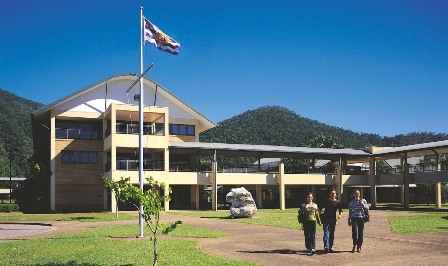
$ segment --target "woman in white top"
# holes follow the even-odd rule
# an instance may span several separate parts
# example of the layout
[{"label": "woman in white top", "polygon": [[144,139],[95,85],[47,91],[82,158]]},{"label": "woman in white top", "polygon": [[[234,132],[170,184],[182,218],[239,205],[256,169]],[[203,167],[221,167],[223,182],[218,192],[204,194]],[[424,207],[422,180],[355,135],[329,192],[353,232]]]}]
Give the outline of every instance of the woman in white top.
[{"label": "woman in white top", "polygon": [[301,205],[299,212],[302,212],[305,218],[303,225],[304,232],[305,238],[305,243],[306,249],[309,255],[315,254],[315,242],[316,226],[316,222],[320,223],[319,210],[317,205],[313,201],[313,196],[311,192],[306,193],[306,202]]},{"label": "woman in white top", "polygon": [[349,204],[349,212],[348,225],[352,227],[352,231],[353,247],[352,252],[355,252],[355,248],[357,252],[361,252],[361,248],[363,243],[364,220],[364,216],[365,212],[368,212],[368,208],[367,201],[361,198],[359,189],[355,189],[353,192],[353,197]]}]

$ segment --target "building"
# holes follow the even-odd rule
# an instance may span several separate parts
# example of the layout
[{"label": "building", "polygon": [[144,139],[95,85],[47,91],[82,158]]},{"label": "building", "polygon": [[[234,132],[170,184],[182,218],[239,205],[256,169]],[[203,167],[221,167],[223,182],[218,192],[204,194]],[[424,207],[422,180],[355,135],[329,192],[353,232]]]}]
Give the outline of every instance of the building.
[{"label": "building", "polygon": [[[365,150],[345,149],[330,149],[257,145],[210,143],[199,143],[199,133],[216,126],[213,122],[165,89],[149,79],[144,79],[143,141],[144,151],[144,176],[164,182],[172,188],[171,202],[165,204],[165,209],[191,209],[208,208],[217,209],[219,189],[237,186],[243,186],[252,191],[259,207],[283,208],[296,205],[303,190],[311,190],[318,194],[321,188],[338,185],[340,195],[348,198],[347,188],[351,186],[366,187],[373,205],[376,205],[376,187],[383,185],[398,185],[403,187],[403,205],[409,206],[409,185],[418,182],[430,182],[439,187],[438,203],[440,203],[440,182],[448,182],[447,173],[438,168],[436,172],[419,174],[404,172],[378,176],[374,171],[353,171],[346,165],[350,163],[368,162],[373,166],[377,160],[398,158],[404,166],[408,157],[448,153],[448,141],[395,148],[370,148]],[[138,96],[133,88],[127,95],[126,89],[138,78],[134,75],[119,75],[106,79],[35,111],[32,115],[34,150],[34,157],[40,164],[42,169],[48,169],[49,210],[56,212],[91,211],[114,210],[116,202],[100,181],[102,174],[116,181],[123,177],[130,177],[132,183],[138,184],[138,159],[139,133]],[[323,173],[301,173],[285,171],[285,164],[281,163],[276,169],[262,169],[261,165],[242,172],[223,171],[215,159],[204,165],[200,159],[205,157],[230,156],[262,158],[320,159],[330,161],[334,171]],[[203,192],[211,189],[211,205],[204,204]]]}]

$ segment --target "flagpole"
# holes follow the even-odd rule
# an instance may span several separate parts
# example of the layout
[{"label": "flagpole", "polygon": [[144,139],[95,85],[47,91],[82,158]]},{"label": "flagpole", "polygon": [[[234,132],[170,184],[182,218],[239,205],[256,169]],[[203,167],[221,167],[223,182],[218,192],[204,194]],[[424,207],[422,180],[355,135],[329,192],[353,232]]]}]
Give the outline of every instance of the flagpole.
[{"label": "flagpole", "polygon": [[[143,194],[143,102],[144,98],[143,91],[143,26],[143,8],[141,5],[140,10],[140,86],[139,109],[139,186]],[[138,207],[140,208],[139,213],[140,211],[139,220],[140,232],[139,237],[144,238],[143,231],[143,206],[142,204]]]}]

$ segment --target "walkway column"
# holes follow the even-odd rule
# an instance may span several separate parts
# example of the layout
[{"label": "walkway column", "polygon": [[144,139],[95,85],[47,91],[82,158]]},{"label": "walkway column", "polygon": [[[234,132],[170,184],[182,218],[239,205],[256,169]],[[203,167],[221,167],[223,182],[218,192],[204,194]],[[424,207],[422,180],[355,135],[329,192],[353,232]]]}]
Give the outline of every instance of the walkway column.
[{"label": "walkway column", "polygon": [[376,180],[375,182],[376,174],[376,162],[375,157],[372,156],[370,159],[370,169],[369,173],[370,177],[371,193],[371,200],[370,198],[371,203],[371,207],[372,209],[376,208],[377,201],[376,194]]},{"label": "walkway column", "polygon": [[263,189],[262,185],[256,185],[256,202],[257,208],[261,208],[263,207],[262,204],[262,190],[263,192],[262,187]]},{"label": "walkway column", "polygon": [[284,164],[283,162],[279,164],[279,172],[277,175],[277,181],[279,186],[280,204],[280,210],[284,210],[285,208],[285,194],[284,175]]},{"label": "walkway column", "polygon": [[200,185],[195,185],[197,186],[193,186],[195,191],[195,200],[196,204],[195,205],[195,209],[198,210],[200,209],[200,196],[201,194]]},{"label": "walkway column", "polygon": [[[441,186],[441,182],[436,182],[435,185],[435,196],[436,208],[440,208],[442,207],[442,203]],[[436,161],[437,159],[435,166],[435,171],[440,171],[440,167],[439,156],[437,153]]]},{"label": "walkway column", "polygon": [[217,189],[217,163],[218,162],[214,161],[212,163],[212,172],[210,176],[211,177],[212,189],[212,209],[213,211],[217,211]]},{"label": "walkway column", "polygon": [[403,169],[404,169],[404,176],[403,174],[404,180],[404,207],[405,209],[409,209],[410,205],[409,204],[409,175],[410,177],[409,170],[409,166],[407,160],[407,153],[405,153]]},{"label": "walkway column", "polygon": [[[165,197],[168,197],[169,195],[169,183],[167,182],[165,182],[165,188],[163,192]],[[164,201],[164,211],[169,211],[170,209],[169,201]]]},{"label": "walkway column", "polygon": [[338,174],[337,178],[338,182],[338,193],[340,197],[340,199],[343,203],[347,203],[347,201],[345,198],[343,187],[343,159],[344,158],[340,157],[338,168]]}]

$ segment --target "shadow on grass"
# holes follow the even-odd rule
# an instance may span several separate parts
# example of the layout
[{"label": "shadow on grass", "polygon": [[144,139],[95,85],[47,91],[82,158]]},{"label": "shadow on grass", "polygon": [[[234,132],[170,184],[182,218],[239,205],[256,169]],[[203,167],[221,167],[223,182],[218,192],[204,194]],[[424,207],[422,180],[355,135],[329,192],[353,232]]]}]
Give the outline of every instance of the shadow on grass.
[{"label": "shadow on grass", "polygon": [[384,205],[377,206],[373,209],[377,210],[392,211],[402,211],[423,212],[430,212],[441,213],[448,212],[448,208],[442,208],[438,209],[433,206],[417,205],[412,205],[407,209],[405,208],[399,204],[386,204]]},{"label": "shadow on grass", "polygon": [[[33,264],[36,266],[96,266],[101,264],[85,263],[79,263],[75,261],[68,261],[70,262],[63,263],[59,263],[51,262],[43,264]],[[122,264],[125,265],[133,265],[131,264]]]},{"label": "shadow on grass", "polygon": [[202,216],[198,218],[214,219],[225,219],[223,220],[230,219],[235,219],[234,217],[228,216],[224,217],[220,216]]},{"label": "shadow on grass", "polygon": [[70,221],[68,220],[75,221],[81,221],[94,220],[98,220],[98,218],[94,217],[82,216],[79,216],[75,217],[70,217],[62,219],[55,220],[57,221]]}]

